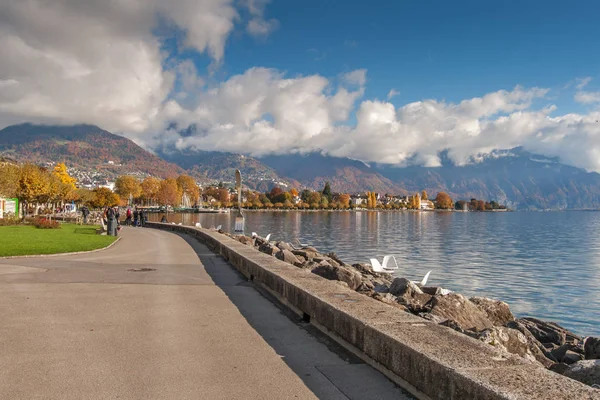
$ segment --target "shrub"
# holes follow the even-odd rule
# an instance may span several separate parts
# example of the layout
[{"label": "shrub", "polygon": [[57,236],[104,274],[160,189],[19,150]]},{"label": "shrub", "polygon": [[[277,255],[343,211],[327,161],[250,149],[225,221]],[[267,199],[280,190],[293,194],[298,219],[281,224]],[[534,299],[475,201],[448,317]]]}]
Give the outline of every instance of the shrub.
[{"label": "shrub", "polygon": [[23,222],[18,218],[4,215],[6,216],[0,220],[0,226],[10,226],[19,225]]},{"label": "shrub", "polygon": [[35,218],[32,223],[36,228],[45,229],[60,229],[61,227],[58,221],[45,218]]}]

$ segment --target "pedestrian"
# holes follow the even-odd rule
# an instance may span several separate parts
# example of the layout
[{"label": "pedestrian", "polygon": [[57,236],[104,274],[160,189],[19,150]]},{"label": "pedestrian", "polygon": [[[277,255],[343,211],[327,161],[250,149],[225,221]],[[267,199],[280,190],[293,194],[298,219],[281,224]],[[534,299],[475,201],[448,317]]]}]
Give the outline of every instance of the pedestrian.
[{"label": "pedestrian", "polygon": [[138,225],[139,212],[137,208],[138,207],[136,207],[133,213],[133,218],[134,226],[137,227]]},{"label": "pedestrian", "polygon": [[163,214],[160,222],[162,223],[166,223],[168,222],[165,214]]},{"label": "pedestrian", "polygon": [[83,224],[87,224],[88,222],[88,217],[90,213],[90,212],[89,208],[85,205],[81,208],[81,212],[83,217]]},{"label": "pedestrian", "polygon": [[144,210],[145,209],[140,209],[139,213],[140,225],[142,227],[144,226],[146,214]]},{"label": "pedestrian", "polygon": [[128,207],[126,212],[126,216],[125,225],[130,226],[132,223],[132,212],[130,207]]}]

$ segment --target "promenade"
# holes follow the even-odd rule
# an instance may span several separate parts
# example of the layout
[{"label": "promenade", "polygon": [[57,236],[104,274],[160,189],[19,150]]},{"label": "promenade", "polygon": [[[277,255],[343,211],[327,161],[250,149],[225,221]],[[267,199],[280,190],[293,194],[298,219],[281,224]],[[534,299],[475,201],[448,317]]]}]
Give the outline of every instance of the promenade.
[{"label": "promenade", "polygon": [[108,250],[98,252],[66,256],[0,259],[0,399],[365,399],[405,399],[409,398],[381,374],[329,341],[311,326],[287,315],[262,295],[226,262],[195,240],[168,232],[150,229],[124,228],[121,232],[122,239]]}]

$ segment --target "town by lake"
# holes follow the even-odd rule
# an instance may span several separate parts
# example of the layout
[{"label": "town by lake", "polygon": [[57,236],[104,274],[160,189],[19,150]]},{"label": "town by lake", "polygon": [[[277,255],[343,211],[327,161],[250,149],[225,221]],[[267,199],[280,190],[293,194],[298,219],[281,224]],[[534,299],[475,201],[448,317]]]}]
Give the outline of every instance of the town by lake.
[{"label": "town by lake", "polygon": [[[245,231],[248,236],[254,231],[263,236],[272,233],[271,240],[291,241],[298,238],[324,252],[333,251],[347,263],[369,262],[369,258],[381,258],[387,254],[394,255],[399,265],[397,275],[420,280],[427,271],[432,270],[429,282],[468,295],[484,296],[506,301],[517,316],[532,316],[554,321],[581,335],[600,335],[600,213],[579,211],[557,212],[516,212],[512,213],[474,212],[379,212],[373,211],[307,212],[293,211],[287,212],[245,211]],[[222,225],[224,231],[233,232],[235,213],[225,214],[169,214],[169,222],[193,225],[198,222],[207,227]],[[149,219],[158,221],[162,214],[152,214]]]}]

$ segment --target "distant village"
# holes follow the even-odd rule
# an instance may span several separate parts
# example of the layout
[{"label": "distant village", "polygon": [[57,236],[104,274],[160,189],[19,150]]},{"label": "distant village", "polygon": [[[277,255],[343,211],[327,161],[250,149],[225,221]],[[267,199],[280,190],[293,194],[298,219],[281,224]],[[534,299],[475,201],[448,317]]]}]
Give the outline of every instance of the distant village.
[{"label": "distant village", "polygon": [[67,209],[75,210],[77,205],[85,205],[92,208],[99,208],[115,206],[135,206],[158,210],[193,211],[204,209],[224,209],[240,207],[238,197],[242,202],[241,207],[247,209],[288,210],[405,210],[431,211],[438,210],[471,211],[506,211],[506,207],[495,202],[474,199],[454,201],[446,192],[440,192],[430,198],[425,190],[413,195],[398,195],[374,192],[346,193],[333,192],[328,182],[321,190],[291,188],[285,182],[273,183],[271,191],[261,192],[244,188],[239,196],[233,182],[200,182],[185,174],[175,178],[161,179],[142,173],[129,173],[112,180],[99,171],[84,171],[68,167],[61,163],[40,165],[27,164],[19,165],[13,162],[3,161],[0,165],[0,208],[0,216],[20,214],[20,209],[24,207],[26,213],[45,213],[57,209],[64,212],[65,204],[73,205]]}]

